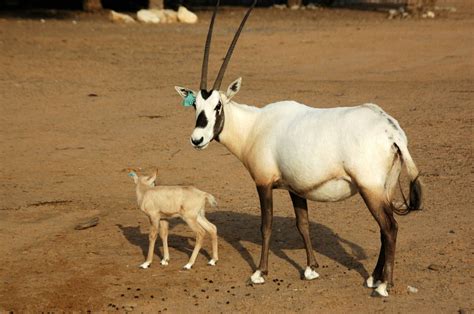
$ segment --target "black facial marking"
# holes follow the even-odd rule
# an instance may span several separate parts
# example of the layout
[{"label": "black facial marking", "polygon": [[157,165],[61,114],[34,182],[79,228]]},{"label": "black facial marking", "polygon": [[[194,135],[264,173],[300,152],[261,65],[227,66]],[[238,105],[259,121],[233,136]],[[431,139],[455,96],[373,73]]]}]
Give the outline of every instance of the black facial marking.
[{"label": "black facial marking", "polygon": [[[223,111],[221,107],[220,110],[216,110],[215,113],[216,117],[214,127],[213,133],[214,131],[214,137],[213,139],[217,140],[219,143],[219,136],[223,129],[224,125],[225,118],[224,113],[224,109]],[[222,107],[220,100],[218,105],[221,105]]]},{"label": "black facial marking", "polygon": [[205,128],[207,126],[208,122],[208,120],[205,114],[204,110],[200,112],[196,121],[196,123],[195,127],[198,128]]},{"label": "black facial marking", "polygon": [[201,90],[201,95],[204,100],[208,99],[211,94],[212,94],[212,90],[210,91],[205,90]]}]

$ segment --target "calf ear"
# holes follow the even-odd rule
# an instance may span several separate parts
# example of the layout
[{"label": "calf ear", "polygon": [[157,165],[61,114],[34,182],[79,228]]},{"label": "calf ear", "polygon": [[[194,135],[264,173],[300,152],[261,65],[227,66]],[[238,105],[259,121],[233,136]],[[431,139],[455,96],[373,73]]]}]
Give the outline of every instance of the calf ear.
[{"label": "calf ear", "polygon": [[154,183],[154,180],[155,182],[157,176],[158,170],[156,169],[152,175],[149,179],[149,181],[148,179],[149,184]]},{"label": "calf ear", "polygon": [[178,86],[175,86],[175,88],[179,95],[184,99],[189,95],[191,94],[192,95],[195,97],[196,97],[196,93],[193,90]]},{"label": "calf ear", "polygon": [[232,82],[228,87],[226,94],[227,99],[229,100],[240,90],[242,79],[240,76],[239,78]]},{"label": "calf ear", "polygon": [[135,170],[134,172],[133,170],[129,172],[128,175],[128,176],[132,177],[135,183],[136,185],[138,181],[138,177],[136,173],[135,174]]}]

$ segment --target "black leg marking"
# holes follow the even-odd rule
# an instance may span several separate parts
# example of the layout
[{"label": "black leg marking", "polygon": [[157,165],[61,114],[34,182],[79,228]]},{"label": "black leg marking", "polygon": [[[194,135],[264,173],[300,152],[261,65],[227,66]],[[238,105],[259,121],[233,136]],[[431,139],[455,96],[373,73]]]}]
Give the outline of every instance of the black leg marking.
[{"label": "black leg marking", "polygon": [[393,216],[392,210],[384,204],[383,197],[365,189],[360,189],[360,192],[365,202],[371,213],[379,225],[381,232],[381,248],[378,261],[373,273],[374,275],[374,280],[377,280],[376,276],[389,287],[393,285],[393,273],[398,225]]},{"label": "black leg marking", "polygon": [[380,232],[381,246],[377,263],[374,270],[372,274],[373,278],[373,282],[375,283],[380,280],[382,282],[383,270],[385,262],[385,238],[383,233],[381,229]]},{"label": "black leg marking", "polygon": [[319,267],[315,257],[310,236],[309,227],[309,221],[307,204],[307,200],[289,191],[295,212],[296,218],[296,223],[298,230],[300,234],[303,239],[305,245],[307,257],[307,266],[314,268]]},{"label": "black leg marking", "polygon": [[272,229],[273,212],[272,193],[272,189],[271,184],[267,186],[257,186],[257,189],[260,201],[261,211],[261,223],[262,245],[261,256],[260,263],[258,269],[264,274],[268,274],[268,259],[269,247]]}]

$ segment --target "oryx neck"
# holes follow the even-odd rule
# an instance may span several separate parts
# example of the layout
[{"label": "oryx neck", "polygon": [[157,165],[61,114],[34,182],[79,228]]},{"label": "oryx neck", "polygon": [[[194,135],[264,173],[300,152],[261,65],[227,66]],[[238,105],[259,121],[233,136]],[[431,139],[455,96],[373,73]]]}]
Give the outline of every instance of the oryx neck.
[{"label": "oryx neck", "polygon": [[246,147],[251,132],[260,110],[259,108],[237,103],[232,101],[224,105],[225,122],[223,129],[219,136],[219,141],[232,153],[241,160],[243,160],[243,153]]}]

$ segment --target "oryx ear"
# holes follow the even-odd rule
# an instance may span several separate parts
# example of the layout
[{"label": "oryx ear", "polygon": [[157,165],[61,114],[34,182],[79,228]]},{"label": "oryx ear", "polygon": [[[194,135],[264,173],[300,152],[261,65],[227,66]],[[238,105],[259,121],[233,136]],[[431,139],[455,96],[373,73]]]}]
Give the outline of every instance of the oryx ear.
[{"label": "oryx ear", "polygon": [[192,95],[195,97],[196,97],[196,93],[193,90],[178,86],[175,86],[175,88],[178,93],[181,97],[185,99],[187,96],[191,94]]},{"label": "oryx ear", "polygon": [[228,87],[226,94],[227,99],[229,100],[240,90],[242,79],[240,76],[239,78],[232,82]]}]

